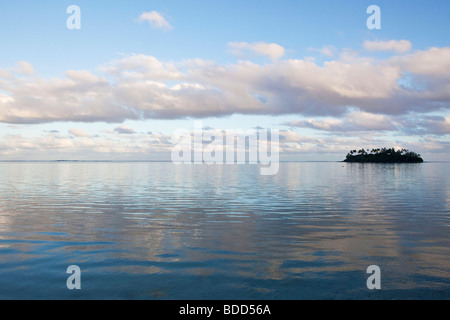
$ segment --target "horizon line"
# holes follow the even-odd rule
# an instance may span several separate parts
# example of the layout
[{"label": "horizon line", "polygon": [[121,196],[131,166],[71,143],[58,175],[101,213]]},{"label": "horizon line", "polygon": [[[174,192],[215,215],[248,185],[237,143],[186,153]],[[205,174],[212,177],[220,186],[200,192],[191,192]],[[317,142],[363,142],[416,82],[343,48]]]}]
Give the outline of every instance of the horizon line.
[{"label": "horizon line", "polygon": [[[0,163],[169,163],[174,162],[171,160],[0,160]],[[349,163],[342,160],[279,160],[278,163],[309,163],[313,162],[336,163]],[[450,161],[439,160],[441,161],[425,161],[422,163],[450,163]],[[217,164],[227,165],[230,164],[239,164],[237,163],[214,163]],[[243,163],[243,165],[251,163]]]}]

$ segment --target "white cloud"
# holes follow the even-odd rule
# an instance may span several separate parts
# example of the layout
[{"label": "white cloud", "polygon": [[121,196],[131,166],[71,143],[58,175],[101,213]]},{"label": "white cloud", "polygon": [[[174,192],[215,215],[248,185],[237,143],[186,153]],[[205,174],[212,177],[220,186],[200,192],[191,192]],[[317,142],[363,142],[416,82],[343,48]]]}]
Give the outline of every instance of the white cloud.
[{"label": "white cloud", "polygon": [[4,70],[0,69],[0,78],[10,78],[12,75],[8,72]]},{"label": "white cloud", "polygon": [[184,76],[177,68],[176,64],[163,62],[154,57],[141,54],[132,54],[134,55],[127,56],[119,60],[113,60],[107,65],[101,66],[101,70],[118,78],[130,80],[146,80],[144,79],[153,80],[175,80],[180,79]]},{"label": "white cloud", "polygon": [[18,61],[16,65],[15,72],[19,74],[28,75],[32,75],[34,72],[33,66],[29,62],[25,61]]},{"label": "white cloud", "polygon": [[80,138],[90,137],[90,134],[85,131],[81,129],[76,128],[72,128],[68,130],[69,134],[75,137],[82,137]]},{"label": "white cloud", "polygon": [[281,46],[275,43],[255,42],[256,43],[240,42],[230,42],[228,45],[232,53],[235,55],[241,56],[245,54],[246,51],[249,51],[255,54],[269,57],[270,59],[275,60],[282,58],[285,54],[285,49]]},{"label": "white cloud", "polygon": [[408,52],[412,49],[412,45],[410,41],[406,40],[394,40],[386,41],[376,40],[374,41],[365,41],[363,45],[365,50],[370,51],[385,51],[399,53],[403,53]]},{"label": "white cloud", "polygon": [[447,82],[450,78],[450,47],[441,48],[433,47],[428,49],[414,52],[405,56],[396,57],[392,58],[392,63],[397,64],[407,71],[413,73],[424,76],[434,78],[438,78],[440,82],[446,78]]},{"label": "white cloud", "polygon": [[138,20],[139,22],[143,22],[147,21],[150,25],[151,26],[158,29],[169,30],[174,29],[171,25],[159,12],[155,11],[151,11],[149,12],[144,12],[139,16]]},{"label": "white cloud", "polygon": [[[119,160],[123,159],[144,160],[156,159],[161,160],[170,160],[170,155],[174,145],[170,134],[155,133],[151,135],[143,133],[125,134],[103,134],[73,139],[73,135],[61,133],[42,132],[38,135],[14,134],[4,132],[0,137],[0,157],[4,160],[8,159],[15,160],[19,159],[38,160],[74,159],[87,160]],[[348,151],[363,146],[369,148],[385,147],[394,145],[421,153],[428,152],[443,155],[444,159],[449,146],[448,139],[439,139],[434,136],[420,138],[420,140],[412,141],[410,136],[404,140],[398,136],[394,144],[392,139],[372,131],[365,132],[361,131],[357,134],[339,135],[306,135],[290,130],[280,130],[280,150],[281,160],[284,157],[297,156],[297,159],[302,159],[316,153],[319,159],[323,159],[324,154],[333,154],[338,159],[343,159]],[[442,123],[446,126],[444,130],[448,132],[449,120],[444,118]],[[221,135],[223,129],[212,129],[214,134]],[[95,124],[92,128],[95,133]],[[111,129],[110,133],[115,133]]]},{"label": "white cloud", "polygon": [[341,132],[342,133],[368,131],[394,131],[398,129],[395,122],[392,117],[384,116],[386,115],[375,114],[359,111],[352,111],[345,115],[342,119],[334,118],[329,118],[321,120],[311,119],[291,121],[283,124],[288,126],[295,127],[311,128],[313,129],[337,133]]},{"label": "white cloud", "polygon": [[[35,75],[31,77],[17,77],[14,73],[8,78],[0,79],[0,122],[13,123],[44,123],[70,121],[81,122],[108,122],[121,123],[126,120],[155,119],[175,119],[229,116],[235,114],[266,115],[296,114],[305,116],[342,117],[353,107],[361,111],[357,119],[347,118],[345,124],[354,124],[366,114],[394,116],[415,113],[422,114],[437,110],[448,110],[450,103],[450,48],[432,48],[386,59],[367,58],[345,50],[338,58],[327,61],[321,65],[306,59],[278,59],[263,65],[244,60],[226,65],[198,59],[175,62],[164,62],[154,57],[143,55],[130,55],[109,63],[101,69],[102,75],[97,75],[85,70],[68,70],[65,77],[46,79]],[[408,73],[414,74],[413,80],[422,84],[421,88],[406,88],[398,83]]]},{"label": "white cloud", "polygon": [[8,105],[6,104],[14,102],[14,99],[10,96],[5,94],[1,94],[0,92],[0,105]]},{"label": "white cloud", "polygon": [[335,55],[337,51],[337,48],[333,46],[329,45],[330,46],[324,46],[321,48],[308,48],[308,50],[318,52],[323,55],[328,56],[326,57],[331,57]]},{"label": "white cloud", "polygon": [[106,83],[105,81],[89,72],[85,70],[68,70],[66,73],[68,79],[70,79],[76,82],[80,82],[88,84],[94,84],[94,85],[102,82]]}]

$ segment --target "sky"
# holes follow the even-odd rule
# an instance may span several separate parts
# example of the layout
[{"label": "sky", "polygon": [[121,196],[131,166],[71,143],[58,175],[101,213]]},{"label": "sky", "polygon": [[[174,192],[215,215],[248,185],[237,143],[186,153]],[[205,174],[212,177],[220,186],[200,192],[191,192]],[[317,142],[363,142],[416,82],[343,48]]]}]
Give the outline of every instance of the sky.
[{"label": "sky", "polygon": [[[450,161],[450,29],[448,0],[415,0],[405,1],[363,0],[269,1],[265,0],[105,1],[60,0],[56,1],[0,1],[0,160],[169,160],[174,146],[171,136],[178,129],[191,130],[199,120],[206,130],[245,130],[259,128],[280,130],[280,159],[288,161],[343,160],[350,149],[387,147],[404,148],[420,153],[427,161]],[[366,22],[374,13],[366,11],[371,4],[380,7],[380,29],[369,29]],[[72,29],[74,11],[66,10],[73,4],[79,7],[79,28]]]}]

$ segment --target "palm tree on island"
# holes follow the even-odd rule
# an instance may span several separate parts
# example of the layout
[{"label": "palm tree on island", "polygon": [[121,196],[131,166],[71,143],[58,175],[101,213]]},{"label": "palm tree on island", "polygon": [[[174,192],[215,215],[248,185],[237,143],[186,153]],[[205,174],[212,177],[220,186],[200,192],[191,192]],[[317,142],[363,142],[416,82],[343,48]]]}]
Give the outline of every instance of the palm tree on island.
[{"label": "palm tree on island", "polygon": [[342,162],[364,162],[387,163],[421,163],[425,161],[421,157],[421,155],[410,151],[406,149],[395,150],[394,148],[388,148],[366,149],[362,148],[359,150],[352,150],[347,154],[346,159]]}]

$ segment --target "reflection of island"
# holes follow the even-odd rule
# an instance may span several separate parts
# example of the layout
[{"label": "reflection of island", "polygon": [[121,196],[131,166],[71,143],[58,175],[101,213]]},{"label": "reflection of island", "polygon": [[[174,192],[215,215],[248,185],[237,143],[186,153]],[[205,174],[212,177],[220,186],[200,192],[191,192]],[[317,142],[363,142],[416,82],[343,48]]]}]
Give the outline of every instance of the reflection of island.
[{"label": "reflection of island", "polygon": [[369,151],[369,149],[366,150],[362,149],[358,150],[353,150],[348,153],[344,162],[365,162],[388,163],[420,163],[424,161],[419,154],[410,151],[405,149],[397,150],[397,151],[393,148],[388,149],[386,148],[381,149],[373,149]]}]

